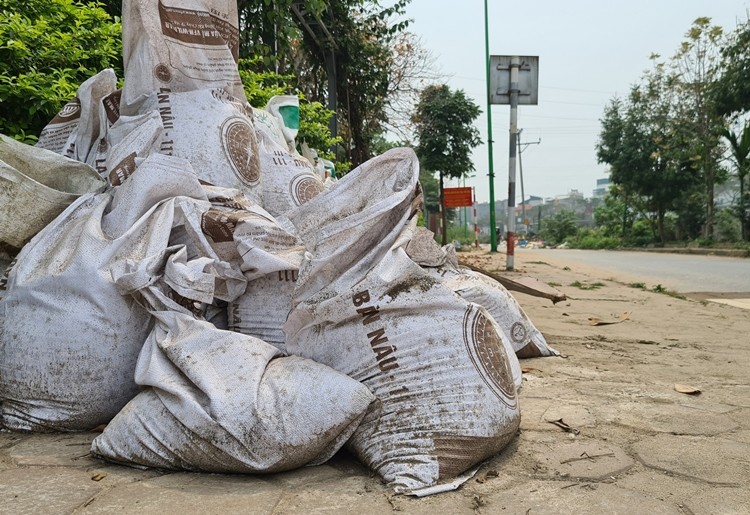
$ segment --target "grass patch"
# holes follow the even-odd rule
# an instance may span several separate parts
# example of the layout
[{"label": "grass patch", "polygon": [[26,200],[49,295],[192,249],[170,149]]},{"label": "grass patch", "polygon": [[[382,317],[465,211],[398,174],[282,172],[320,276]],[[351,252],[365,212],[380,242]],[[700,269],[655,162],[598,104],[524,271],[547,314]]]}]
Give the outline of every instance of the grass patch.
[{"label": "grass patch", "polygon": [[645,283],[639,282],[635,282],[633,283],[629,283],[628,286],[632,288],[640,289],[644,290],[647,288],[646,287]]},{"label": "grass patch", "polygon": [[552,266],[548,263],[543,261],[530,261],[526,263],[529,264],[537,264],[541,265]]},{"label": "grass patch", "polygon": [[664,294],[681,300],[687,300],[687,297],[675,291],[666,288],[659,283],[651,288],[652,292]]},{"label": "grass patch", "polygon": [[548,282],[547,284],[550,286],[554,287],[558,287],[562,286],[561,283],[553,282]]},{"label": "grass patch", "polygon": [[568,286],[576,287],[583,290],[594,290],[606,286],[603,282],[596,282],[588,284],[582,283],[579,281],[574,281]]}]

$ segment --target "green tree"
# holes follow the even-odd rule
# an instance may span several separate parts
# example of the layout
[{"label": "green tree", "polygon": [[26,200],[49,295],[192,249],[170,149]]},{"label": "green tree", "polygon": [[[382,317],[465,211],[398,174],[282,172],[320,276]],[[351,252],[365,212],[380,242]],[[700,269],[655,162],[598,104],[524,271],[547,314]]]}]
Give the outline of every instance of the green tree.
[{"label": "green tree", "polygon": [[632,226],[636,214],[628,202],[622,188],[616,185],[612,185],[600,205],[595,208],[594,213],[595,225],[600,228],[604,236],[613,237],[617,237],[623,240],[627,237]]},{"label": "green tree", "polygon": [[[388,118],[387,107],[393,97],[389,98],[389,91],[395,63],[393,48],[398,36],[408,25],[408,20],[398,20],[410,0],[398,0],[386,8],[375,0],[330,0],[321,16],[308,15],[300,23],[304,28],[300,47],[303,58],[298,60],[297,72],[300,77],[300,87],[312,98],[327,103],[331,95],[335,93],[338,103],[338,128],[344,142],[342,150],[355,167],[373,156],[371,145],[374,138],[383,133]],[[328,85],[329,73],[335,73],[335,92]]]},{"label": "green tree", "polygon": [[681,138],[679,151],[702,175],[705,199],[705,221],[703,236],[708,239],[712,239],[714,235],[714,219],[715,187],[726,179],[719,165],[722,152],[720,141],[721,135],[726,125],[726,119],[720,114],[711,91],[721,75],[720,60],[720,52],[725,40],[724,33],[721,27],[711,24],[711,18],[701,17],[694,21],[679,49],[670,61],[669,90],[677,98],[673,103],[675,115],[675,131]]},{"label": "green tree", "polygon": [[96,3],[85,4],[68,0],[0,0],[0,132],[31,143],[65,103],[74,96],[80,84],[103,69],[110,67],[122,78],[122,65],[121,26],[119,20],[111,17]]},{"label": "green tree", "polygon": [[680,125],[675,108],[676,95],[671,91],[675,80],[663,63],[655,63],[653,70],[644,75],[641,84],[633,86],[627,100],[613,99],[605,110],[597,150],[598,161],[610,165],[611,181],[619,187],[619,194],[628,200],[628,205],[649,222],[655,239],[664,244],[666,240],[665,219],[667,212],[676,208],[682,195],[689,191],[698,180],[698,167],[691,153],[691,134],[678,130]]},{"label": "green tree", "polygon": [[542,234],[545,239],[557,244],[563,243],[568,238],[575,235],[579,229],[576,220],[576,215],[573,211],[567,210],[560,210],[551,217],[543,220]]},{"label": "green tree", "polygon": [[[420,160],[421,167],[429,172],[438,172],[441,197],[444,187],[444,177],[458,179],[467,175],[475,169],[471,156],[471,150],[480,143],[479,134],[473,124],[482,110],[460,90],[453,91],[446,85],[429,86],[422,91],[413,119],[416,129],[418,144],[415,150]],[[445,209],[443,209],[442,237],[443,243],[447,243],[447,229],[445,219]]]},{"label": "green tree", "polygon": [[722,134],[729,143],[732,157],[739,182],[739,196],[737,202],[737,214],[740,221],[742,240],[750,240],[750,217],[748,217],[748,210],[750,210],[750,198],[745,186],[747,179],[750,174],[750,122],[746,122],[740,134],[729,130],[725,129]]},{"label": "green tree", "polygon": [[736,115],[750,111],[750,51],[750,18],[748,18],[731,33],[728,40],[721,50],[721,62],[719,68],[722,76],[712,85],[711,95],[719,113],[725,115]]}]

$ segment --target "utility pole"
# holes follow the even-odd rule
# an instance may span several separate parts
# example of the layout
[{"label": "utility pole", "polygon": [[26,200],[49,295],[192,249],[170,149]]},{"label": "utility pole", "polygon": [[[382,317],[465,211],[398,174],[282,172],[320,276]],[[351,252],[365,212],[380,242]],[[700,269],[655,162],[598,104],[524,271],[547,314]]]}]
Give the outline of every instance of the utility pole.
[{"label": "utility pole", "polygon": [[522,198],[521,197],[522,207],[522,215],[523,223],[525,226],[526,232],[528,232],[528,227],[526,223],[526,210],[523,173],[522,162],[521,156],[523,151],[530,145],[534,144],[538,144],[542,143],[540,138],[537,142],[529,142],[521,143],[521,134],[524,129],[518,129],[518,159]]},{"label": "utility pole", "polygon": [[515,231],[516,221],[515,217],[516,175],[517,127],[518,96],[519,92],[518,73],[520,66],[520,58],[517,56],[512,56],[509,63],[510,73],[510,85],[509,89],[510,99],[510,134],[509,159],[508,202],[507,210],[508,222],[507,231],[506,270],[510,271],[514,271],[514,263]]}]

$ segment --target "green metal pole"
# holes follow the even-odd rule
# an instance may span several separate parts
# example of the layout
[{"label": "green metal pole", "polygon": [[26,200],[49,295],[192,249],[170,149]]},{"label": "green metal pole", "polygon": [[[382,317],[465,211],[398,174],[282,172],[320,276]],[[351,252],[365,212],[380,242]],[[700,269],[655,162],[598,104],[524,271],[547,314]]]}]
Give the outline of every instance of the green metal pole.
[{"label": "green metal pole", "polygon": [[497,252],[496,220],[495,209],[494,180],[492,126],[490,95],[490,63],[489,42],[488,13],[487,0],[484,0],[485,41],[486,75],[487,109],[488,143],[488,156],[490,217],[490,232],[491,252]]}]

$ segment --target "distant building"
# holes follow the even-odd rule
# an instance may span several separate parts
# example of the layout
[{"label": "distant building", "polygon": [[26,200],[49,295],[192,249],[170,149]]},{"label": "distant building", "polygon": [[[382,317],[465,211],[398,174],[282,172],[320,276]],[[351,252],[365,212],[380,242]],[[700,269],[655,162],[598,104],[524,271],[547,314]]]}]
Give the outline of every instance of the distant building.
[{"label": "distant building", "polygon": [[608,191],[609,187],[611,183],[609,177],[597,179],[596,183],[596,187],[593,191],[593,198],[604,198]]}]

